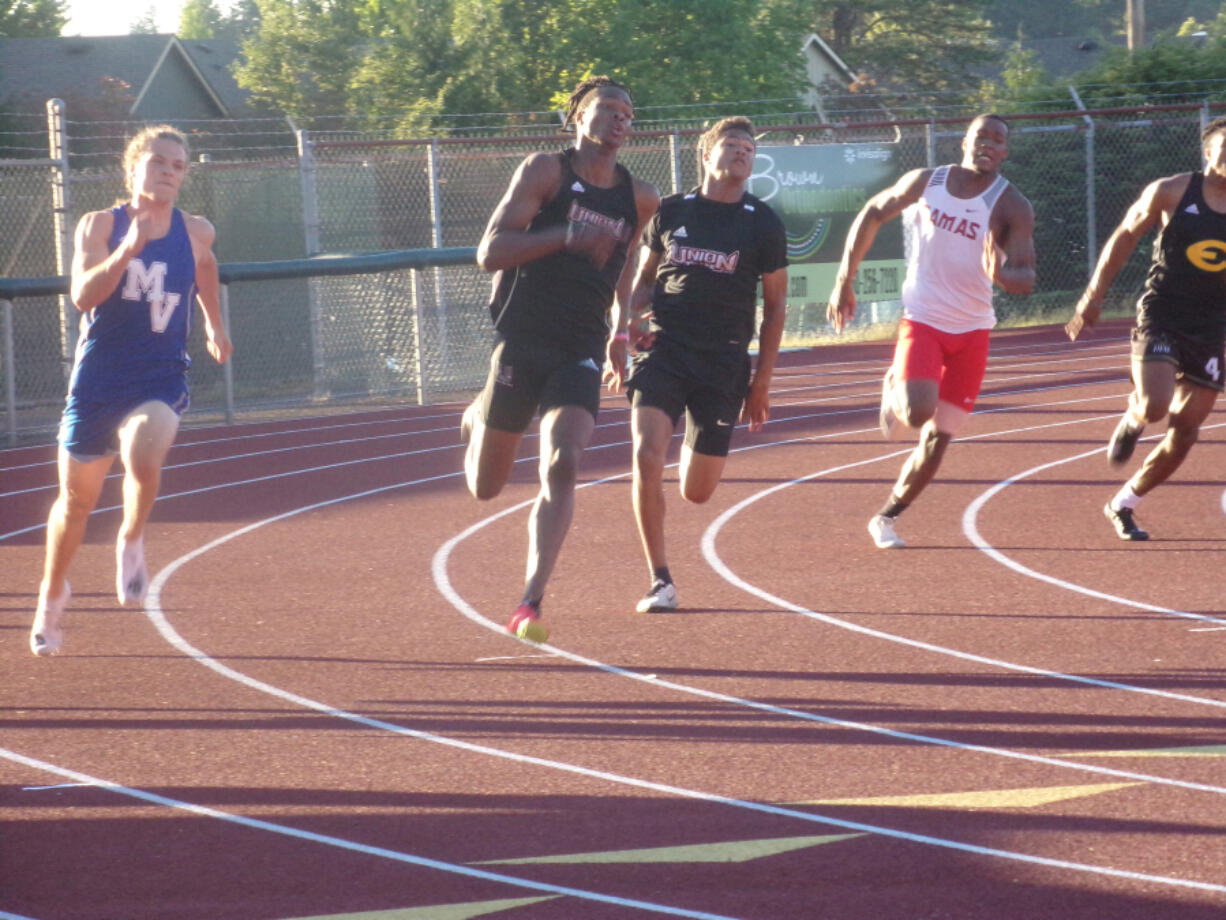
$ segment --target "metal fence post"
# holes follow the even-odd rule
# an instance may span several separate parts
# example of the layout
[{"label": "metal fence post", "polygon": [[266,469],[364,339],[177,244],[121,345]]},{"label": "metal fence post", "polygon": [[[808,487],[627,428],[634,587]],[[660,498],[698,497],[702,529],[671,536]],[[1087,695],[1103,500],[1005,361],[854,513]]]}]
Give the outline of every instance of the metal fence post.
[{"label": "metal fence post", "polygon": [[936,128],[934,119],[931,119],[925,126],[926,152],[926,162],[927,168],[936,168]]},{"label": "metal fence post", "polygon": [[[1199,114],[1200,130],[1202,134],[1207,127],[1210,120],[1209,102],[1206,98],[1202,103]],[[1202,171],[1207,164],[1207,160],[1204,149],[1204,144],[1201,144],[1201,165]]]},{"label": "metal fence post", "polygon": [[670,161],[672,188],[672,194],[680,193],[681,189],[680,140],[678,132],[673,132],[669,137]]},{"label": "metal fence post", "polygon": [[11,299],[0,300],[2,308],[3,336],[3,358],[5,389],[6,422],[8,441],[11,447],[17,444],[16,407],[16,388],[14,358],[13,327],[13,305]]},{"label": "metal fence post", "polygon": [[410,290],[410,301],[413,326],[413,343],[415,367],[415,374],[417,381],[417,399],[418,405],[425,405],[425,395],[426,391],[424,375],[424,364],[422,356],[421,315],[419,293],[419,279],[420,271],[412,268],[409,272]]},{"label": "metal fence post", "polygon": [[[298,160],[304,227],[304,238],[307,255],[311,256],[320,252],[320,225],[317,183],[317,172],[310,139],[305,129],[296,129]],[[323,335],[319,283],[317,278],[310,278],[307,285],[309,317],[311,340],[314,396],[318,399],[324,397],[323,383],[325,372],[323,357]]]},{"label": "metal fence post", "polygon": [[[56,97],[46,102],[49,148],[49,156],[53,163],[51,171],[52,211],[54,227],[57,274],[68,275],[72,252],[71,233],[68,224],[70,203],[69,182],[68,143],[65,103]],[[66,293],[58,296],[60,316],[60,338],[62,371],[65,381],[69,379],[76,342],[77,328],[75,323],[76,313]]]},{"label": "metal fence post", "polygon": [[[1097,264],[1098,254],[1096,235],[1096,209],[1095,144],[1096,138],[1094,121],[1088,114],[1082,114],[1087,126],[1085,146],[1086,219],[1087,279],[1092,278]],[[1075,88],[1071,84],[1068,88],[1078,110],[1085,113],[1087,110]]]},{"label": "metal fence post", "polygon": [[[431,220],[431,244],[433,248],[442,248],[442,240],[441,189],[439,179],[439,141],[434,137],[427,150],[427,163],[429,175],[430,214]],[[450,368],[451,363],[447,316],[447,308],[442,271],[436,266],[433,270],[435,294],[435,310],[437,318],[436,340],[439,344],[441,355],[441,362],[444,368]],[[421,354],[422,338],[417,324],[416,348],[419,367],[423,365]],[[415,308],[418,325],[421,315],[420,304]]]},{"label": "metal fence post", "polygon": [[[233,372],[232,368],[233,358],[231,357],[222,366],[222,373],[224,393],[224,406],[225,420],[228,425],[234,425],[234,399]],[[228,288],[227,283],[219,286],[219,301],[222,324],[228,338],[231,328]]]}]

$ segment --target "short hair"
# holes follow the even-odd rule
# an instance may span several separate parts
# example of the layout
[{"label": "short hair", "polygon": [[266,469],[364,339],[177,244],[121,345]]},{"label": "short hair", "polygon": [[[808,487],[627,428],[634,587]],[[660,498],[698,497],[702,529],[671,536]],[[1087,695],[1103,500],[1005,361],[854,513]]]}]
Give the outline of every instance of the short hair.
[{"label": "short hair", "polygon": [[1201,137],[1202,145],[1207,143],[1212,135],[1226,128],[1226,116],[1219,116],[1208,123],[1201,133]]},{"label": "short hair", "polygon": [[[749,118],[742,116],[731,116],[719,120],[701,135],[698,142],[698,149],[700,158],[704,158],[717,143],[722,136],[733,131],[745,132],[753,141],[755,134],[754,128]],[[756,140],[754,142],[756,148]]]},{"label": "short hair", "polygon": [[999,122],[1005,129],[1007,134],[1010,130],[1010,126],[1007,120],[1002,116],[993,112],[979,114],[972,119],[971,124],[976,121],[992,119]]},{"label": "short hair", "polygon": [[133,192],[131,174],[133,169],[141,157],[152,148],[153,143],[160,139],[172,140],[182,146],[186,154],[190,155],[190,148],[184,134],[171,125],[161,124],[146,127],[129,140],[125,147],[122,162],[125,184],[129,192]]},{"label": "short hair", "polygon": [[575,89],[567,99],[564,122],[564,127],[571,125],[585,108],[589,101],[588,97],[594,91],[609,87],[617,89],[625,93],[633,106],[633,97],[627,86],[604,75],[590,77],[576,85]]}]

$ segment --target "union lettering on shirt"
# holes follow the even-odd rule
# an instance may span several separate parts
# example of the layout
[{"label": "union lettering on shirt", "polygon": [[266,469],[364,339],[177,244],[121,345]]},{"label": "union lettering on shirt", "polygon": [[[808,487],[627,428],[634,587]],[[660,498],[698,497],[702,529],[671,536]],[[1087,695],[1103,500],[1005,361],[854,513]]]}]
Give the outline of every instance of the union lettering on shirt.
[{"label": "union lettering on shirt", "polygon": [[965,218],[959,218],[955,215],[946,213],[935,207],[928,208],[933,225],[938,229],[954,233],[972,240],[977,240],[980,227],[979,222],[973,222]]},{"label": "union lettering on shirt", "polygon": [[619,239],[623,239],[625,231],[625,218],[612,218],[601,213],[582,206],[577,200],[572,200],[568,213],[568,220],[605,228]]},{"label": "union lettering on shirt", "polygon": [[730,274],[735,273],[739,260],[739,250],[729,253],[681,245],[675,241],[670,241],[666,254],[667,261],[674,265],[701,265],[715,272]]}]

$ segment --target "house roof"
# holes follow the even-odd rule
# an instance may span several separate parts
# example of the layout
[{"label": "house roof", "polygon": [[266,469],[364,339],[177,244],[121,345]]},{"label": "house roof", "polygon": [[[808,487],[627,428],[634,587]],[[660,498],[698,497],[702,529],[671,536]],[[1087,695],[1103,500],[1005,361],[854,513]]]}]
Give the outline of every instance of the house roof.
[{"label": "house roof", "polygon": [[1098,63],[1111,51],[1126,47],[1126,40],[1118,35],[1105,40],[1081,37],[1058,37],[1026,40],[1022,42],[1022,49],[1035,52],[1038,62],[1052,79],[1071,77],[1086,70]]},{"label": "house roof", "polygon": [[804,53],[816,53],[826,59],[844,78],[848,85],[856,81],[857,76],[831,47],[817,33],[810,33],[801,47]]},{"label": "house roof", "polygon": [[190,72],[217,108],[219,117],[233,116],[246,105],[247,94],[238,87],[229,67],[241,56],[238,44],[230,39],[181,40],[172,35],[136,35],[0,39],[0,96],[7,100],[28,99],[45,100],[54,96],[99,95],[103,78],[117,78],[128,84],[135,99],[131,112],[138,115],[140,104],[159,74],[172,65]]}]

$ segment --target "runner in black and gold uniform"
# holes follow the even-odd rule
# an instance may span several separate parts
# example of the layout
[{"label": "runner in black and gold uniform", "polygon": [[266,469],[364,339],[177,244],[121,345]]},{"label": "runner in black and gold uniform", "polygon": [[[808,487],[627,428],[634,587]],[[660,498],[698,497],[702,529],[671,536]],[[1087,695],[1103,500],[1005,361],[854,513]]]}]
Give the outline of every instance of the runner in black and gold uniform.
[{"label": "runner in black and gold uniform", "polygon": [[1123,465],[1131,456],[1145,424],[1170,416],[1165,436],[1139,469],[1103,509],[1121,540],[1147,540],[1149,535],[1134,521],[1134,511],[1141,498],[1172,475],[1183,462],[1222,388],[1226,337],[1226,117],[1211,121],[1202,134],[1205,167],[1202,172],[1180,174],[1156,180],[1142,192],[1108,242],[1067,330],[1071,339],[1097,321],[1107,289],[1141,238],[1153,227],[1160,226],[1132,337],[1131,375],[1134,387],[1126,410],[1109,441],[1108,458],[1113,465]]}]

